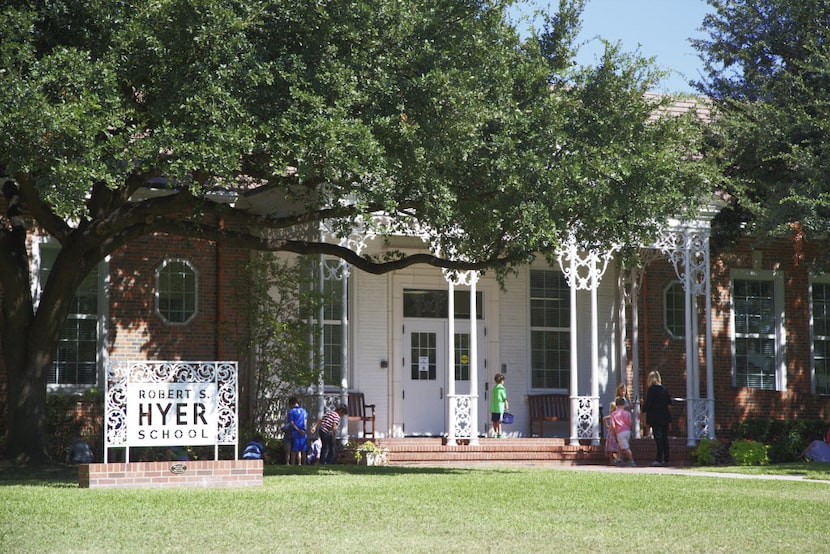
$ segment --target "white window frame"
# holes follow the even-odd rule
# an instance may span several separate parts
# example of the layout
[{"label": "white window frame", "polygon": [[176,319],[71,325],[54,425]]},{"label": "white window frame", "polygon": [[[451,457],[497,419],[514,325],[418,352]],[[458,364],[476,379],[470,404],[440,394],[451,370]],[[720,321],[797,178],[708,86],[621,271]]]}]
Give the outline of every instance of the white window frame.
[{"label": "white window frame", "polygon": [[[68,318],[96,319],[96,382],[89,384],[73,384],[47,383],[47,393],[75,394],[82,393],[90,389],[99,388],[105,379],[104,370],[108,361],[108,348],[109,294],[109,255],[97,267],[97,314],[70,314]],[[32,242],[32,270],[31,291],[35,309],[37,309],[43,290],[44,284],[41,280],[41,271],[43,264],[43,251],[47,249],[60,249],[59,243],[51,237],[41,235],[34,238]]]},{"label": "white window frame", "polygon": [[[673,339],[678,340],[685,339],[686,325],[687,325],[685,299],[685,290],[682,282],[678,280],[673,280],[667,284],[663,291],[663,324],[667,334]],[[683,326],[683,332],[679,334],[674,332],[670,327],[668,323],[668,299],[671,288],[679,287],[683,297],[683,302],[681,311]]]},{"label": "white window frame", "polygon": [[[546,391],[565,392],[569,391],[572,385],[570,382],[570,359],[571,339],[570,316],[565,326],[561,327],[554,327],[536,326],[532,325],[533,320],[532,315],[532,273],[538,271],[549,272],[561,277],[562,272],[550,266],[533,267],[528,270],[527,277],[527,293],[528,341],[527,345],[528,349],[529,370],[528,375],[530,389],[534,391]],[[568,367],[563,371],[565,375],[564,379],[568,384],[564,387],[534,387],[534,372],[537,369],[533,367],[534,357],[533,341],[532,339],[534,331],[556,333],[565,335],[568,353],[567,357]],[[565,299],[570,303],[570,291]],[[572,305],[569,309],[576,309]]]},{"label": "white window frame", "polygon": [[815,330],[815,313],[814,304],[813,285],[817,283],[825,285],[830,285],[830,274],[810,274],[808,291],[809,301],[809,316],[810,334],[811,338],[810,343],[810,368],[811,390],[812,394],[818,394],[824,396],[830,394],[830,392],[817,392],[816,387],[816,383],[815,344],[817,340],[830,342],[830,334],[827,335],[817,336]]},{"label": "white window frame", "polygon": [[773,391],[785,391],[787,386],[786,371],[786,332],[784,322],[784,272],[772,270],[763,270],[735,269],[730,272],[730,328],[731,350],[731,378],[733,387],[737,387],[736,347],[737,335],[735,323],[734,284],[736,280],[773,282],[774,332],[772,336],[775,350],[773,361],[775,371]]},{"label": "white window frame", "polygon": [[[191,323],[199,313],[199,273],[197,268],[190,260],[183,258],[166,258],[155,268],[155,288],[154,292],[155,302],[155,310],[156,314],[165,324],[173,326],[185,326]],[[166,267],[173,263],[180,263],[185,265],[193,272],[194,280],[194,288],[192,293],[194,298],[193,312],[183,321],[172,321],[160,310],[161,273]]]},{"label": "white window frame", "polygon": [[[344,353],[344,342],[347,338],[345,333],[347,329],[344,325],[344,320],[348,321],[350,273],[344,266],[344,262],[337,258],[324,258],[323,263],[325,267],[323,274],[323,291],[325,307],[323,311],[324,317],[320,327],[321,331],[320,339],[322,343],[322,362],[325,386],[338,386],[342,384],[347,361],[343,359]],[[339,333],[339,340],[334,340],[336,329]],[[345,297],[343,297],[344,286],[343,279],[347,280],[345,286]],[[339,310],[333,310],[335,304],[339,304]],[[316,324],[319,316],[315,314],[314,320]],[[337,311],[338,313],[326,314],[330,311]],[[334,303],[335,296],[339,297]]]}]

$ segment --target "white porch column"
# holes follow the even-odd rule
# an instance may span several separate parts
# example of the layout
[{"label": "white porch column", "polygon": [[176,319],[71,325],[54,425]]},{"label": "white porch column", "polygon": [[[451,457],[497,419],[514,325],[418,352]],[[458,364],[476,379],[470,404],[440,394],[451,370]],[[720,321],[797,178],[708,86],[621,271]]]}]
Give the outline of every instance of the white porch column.
[{"label": "white porch column", "polygon": [[[339,266],[339,276],[341,284],[340,292],[341,296],[341,404],[348,405],[348,390],[350,386],[349,380],[350,370],[349,328],[348,307],[348,280],[350,267],[347,262],[341,260]],[[348,439],[348,418],[341,437],[344,446]]]},{"label": "white porch column", "polygon": [[[324,359],[323,329],[324,313],[324,307],[321,305],[318,310],[317,317],[317,322],[318,330],[316,338],[318,361],[318,386],[317,384],[319,406],[318,411],[325,413],[325,392]],[[324,257],[320,255],[317,261],[317,268],[318,276],[315,284],[320,295],[324,289],[325,267],[325,262]]]},{"label": "white porch column", "polygon": [[639,381],[640,368],[639,351],[639,286],[642,273],[639,269],[632,270],[631,295],[632,343],[632,388],[634,392],[632,399],[633,407],[634,425],[633,434],[635,438],[641,438],[640,408]]},{"label": "white porch column", "polygon": [[[600,425],[599,417],[598,350],[598,323],[597,290],[602,277],[607,269],[609,261],[618,247],[614,245],[601,255],[595,250],[588,250],[583,258],[579,256],[578,246],[571,241],[567,250],[559,251],[558,258],[559,264],[570,287],[570,354],[571,444],[577,444],[580,439],[591,439],[593,444],[598,444]],[[578,393],[579,388],[578,381],[579,371],[577,350],[578,346],[577,303],[577,290],[588,290],[591,295],[591,323],[590,340],[591,356],[590,379],[591,383],[590,396],[580,397]],[[567,267],[563,260],[565,255],[569,258]]]},{"label": "white porch column", "polygon": [[704,247],[703,251],[705,271],[705,345],[707,384],[707,413],[712,419],[708,422],[707,436],[711,439],[715,439],[714,418],[714,401],[713,350],[712,327],[712,302],[710,264],[710,251],[709,236],[707,235],[704,241]]},{"label": "white porch column", "polygon": [[691,271],[689,267],[691,248],[689,243],[690,239],[688,233],[684,233],[685,237],[683,257],[686,270],[684,277],[685,322],[686,330],[685,336],[686,344],[686,409],[688,443],[691,447],[695,444],[694,437],[694,405],[696,397],[695,392],[695,374],[694,367],[698,356],[697,341],[697,331],[694,325],[696,320],[692,312],[694,308]]},{"label": "white porch column", "polygon": [[[447,442],[451,445],[457,444],[459,438],[469,439],[469,445],[479,445],[478,414],[478,378],[476,285],[479,275],[476,271],[454,272],[443,270],[444,276],[448,283],[449,298],[448,303],[448,319],[447,386],[448,427],[447,432]],[[458,284],[469,286],[471,295],[470,348],[469,364],[470,368],[470,394],[458,395],[456,390],[455,371],[456,364],[455,337],[455,311],[454,296],[455,288]]]},{"label": "white porch column", "polygon": [[[629,376],[627,346],[627,328],[626,324],[627,318],[627,313],[626,306],[629,301],[627,288],[630,281],[630,275],[627,275],[624,271],[620,271],[618,275],[617,287],[620,300],[617,312],[617,319],[619,327],[618,334],[618,365],[620,372],[622,382],[628,383]],[[636,428],[632,421],[632,433],[631,438],[636,438]]]},{"label": "white porch column", "polygon": [[[578,366],[578,349],[577,334],[578,324],[576,303],[577,299],[577,288],[575,282],[569,282],[570,302],[570,397],[571,404],[570,431],[570,444],[578,444],[579,416],[580,411],[579,407]],[[571,275],[576,275],[576,247],[572,246],[570,252],[570,269]]]},{"label": "white porch column", "polygon": [[[470,445],[474,446],[479,444],[478,419],[478,367],[477,344],[477,321],[476,298],[476,286],[479,274],[476,272],[470,272],[470,377],[471,413]],[[454,379],[454,365],[451,369]]]},{"label": "white porch column", "polygon": [[457,417],[456,413],[455,368],[455,315],[454,299],[455,285],[453,279],[448,279],[448,341],[447,339],[448,349],[447,357],[448,363],[448,387],[447,391],[448,411],[448,445],[456,445],[456,429]]},{"label": "white porch column", "polygon": [[[709,220],[705,220],[700,224],[693,226],[684,226],[676,225],[675,230],[666,230],[657,245],[668,256],[684,286],[685,297],[686,351],[686,402],[687,444],[693,447],[701,436],[714,437],[714,394],[711,313],[711,283],[709,251]],[[700,357],[697,309],[697,297],[705,294],[705,343],[706,347],[705,358],[707,366],[707,399],[700,399]]]},{"label": "white porch column", "polygon": [[597,422],[596,432],[592,435],[592,445],[599,445],[599,426],[601,423],[599,419],[599,394],[598,371],[599,358],[598,351],[598,310],[597,291],[599,284],[599,280],[595,272],[592,272],[591,301],[591,391],[592,403],[593,421]]}]

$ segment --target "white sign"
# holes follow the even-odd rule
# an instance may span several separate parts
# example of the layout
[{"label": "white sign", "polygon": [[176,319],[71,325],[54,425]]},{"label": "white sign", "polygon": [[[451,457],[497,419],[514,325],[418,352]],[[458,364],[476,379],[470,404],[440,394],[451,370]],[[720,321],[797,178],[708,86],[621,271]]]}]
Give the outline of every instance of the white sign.
[{"label": "white sign", "polygon": [[107,463],[109,447],[126,447],[126,458],[129,462],[129,447],[184,446],[214,445],[214,459],[219,459],[219,445],[238,447],[238,363],[233,361],[165,361],[139,360],[135,361],[120,361],[110,364],[107,369],[107,387],[105,397],[105,425],[104,462]]},{"label": "white sign", "polygon": [[127,389],[127,439],[131,446],[211,445],[217,443],[217,387],[215,383],[134,383]]}]

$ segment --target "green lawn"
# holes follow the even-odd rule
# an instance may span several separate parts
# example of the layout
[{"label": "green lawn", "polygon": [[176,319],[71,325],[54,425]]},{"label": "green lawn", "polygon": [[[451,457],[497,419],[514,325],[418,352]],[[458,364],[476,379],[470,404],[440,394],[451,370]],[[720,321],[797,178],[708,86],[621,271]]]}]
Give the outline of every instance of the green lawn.
[{"label": "green lawn", "polygon": [[603,472],[519,467],[431,468],[340,466],[330,468],[267,466],[264,487],[231,489],[78,489],[75,470],[24,470],[0,468],[0,552],[356,552],[501,552],[789,552],[822,550],[827,544],[827,515],[830,511],[830,483],[819,481],[780,481],[680,475],[655,475],[638,472]]}]

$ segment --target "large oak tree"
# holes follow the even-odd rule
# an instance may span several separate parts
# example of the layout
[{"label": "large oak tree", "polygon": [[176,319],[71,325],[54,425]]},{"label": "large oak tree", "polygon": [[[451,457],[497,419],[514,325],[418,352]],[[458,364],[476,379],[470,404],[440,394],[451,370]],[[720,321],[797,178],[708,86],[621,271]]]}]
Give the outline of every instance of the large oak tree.
[{"label": "large oak tree", "polygon": [[[565,0],[539,31],[522,40],[506,16],[509,2],[438,0],[317,1],[275,0],[10,0],[0,15],[0,161],[4,166],[7,215],[0,230],[0,338],[8,382],[8,452],[21,460],[44,461],[44,420],[47,374],[76,287],[100,259],[138,238],[155,233],[205,238],[252,249],[341,256],[362,270],[380,273],[422,262],[448,268],[505,271],[538,253],[550,254],[570,236],[586,245],[647,242],[667,216],[685,214],[709,188],[706,171],[694,160],[700,133],[691,118],[655,117],[670,99],[644,95],[660,76],[648,61],[611,47],[594,67],[573,66],[574,41],[583,1]],[[374,259],[288,230],[326,220],[342,231],[378,212],[427,231],[437,254],[403,255]],[[25,237],[35,228],[52,236],[62,246],[35,308]],[[151,183],[165,194],[139,194]],[[217,201],[231,193],[234,203]]]}]

